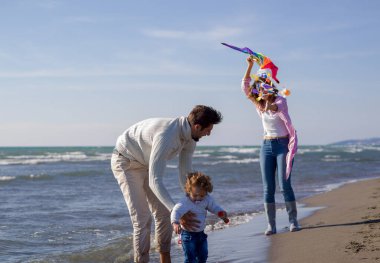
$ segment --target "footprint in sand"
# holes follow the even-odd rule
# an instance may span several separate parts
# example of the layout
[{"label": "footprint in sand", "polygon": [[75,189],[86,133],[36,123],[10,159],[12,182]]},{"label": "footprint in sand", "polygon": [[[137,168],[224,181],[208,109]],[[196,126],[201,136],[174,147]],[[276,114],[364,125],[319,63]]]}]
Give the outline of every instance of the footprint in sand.
[{"label": "footprint in sand", "polygon": [[350,250],[354,253],[357,253],[362,250],[366,248],[367,247],[363,244],[356,241],[350,241],[350,242],[345,248]]}]

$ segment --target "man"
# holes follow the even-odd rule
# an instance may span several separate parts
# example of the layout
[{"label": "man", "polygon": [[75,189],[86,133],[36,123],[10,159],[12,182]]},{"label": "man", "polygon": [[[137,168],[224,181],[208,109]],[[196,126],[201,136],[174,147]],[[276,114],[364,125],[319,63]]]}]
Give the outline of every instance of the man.
[{"label": "man", "polygon": [[[187,173],[192,172],[192,158],[197,141],[204,136],[210,136],[214,124],[220,123],[222,119],[221,113],[210,107],[202,105],[196,105],[187,117],[181,117],[172,119],[166,118],[157,118],[145,120],[133,125],[118,137],[115,149],[112,156],[111,164],[114,175],[120,187],[128,207],[134,230],[133,237],[135,262],[149,262],[150,239],[152,214],[155,220],[155,230],[157,245],[161,262],[170,262],[170,251],[172,232],[172,227],[170,221],[170,213],[175,204],[162,182],[167,161],[179,155],[179,181],[183,191]],[[191,228],[197,223],[192,220],[192,214],[182,217],[182,223]]]}]

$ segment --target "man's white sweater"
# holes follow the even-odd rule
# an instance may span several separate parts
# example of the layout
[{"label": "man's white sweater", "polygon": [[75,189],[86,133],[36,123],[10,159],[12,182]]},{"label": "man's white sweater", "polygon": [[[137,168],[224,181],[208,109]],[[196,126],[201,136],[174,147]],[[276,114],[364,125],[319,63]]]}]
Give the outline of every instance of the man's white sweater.
[{"label": "man's white sweater", "polygon": [[166,207],[171,211],[175,204],[168,192],[163,183],[163,177],[165,170],[167,161],[179,155],[179,181],[183,190],[186,180],[186,174],[192,171],[192,157],[195,149],[196,143],[191,136],[191,128],[186,116],[173,119],[165,118],[154,118],[145,120],[135,124],[129,128],[118,137],[116,145],[116,150],[130,160],[136,161],[149,169],[149,185],[153,192]]}]

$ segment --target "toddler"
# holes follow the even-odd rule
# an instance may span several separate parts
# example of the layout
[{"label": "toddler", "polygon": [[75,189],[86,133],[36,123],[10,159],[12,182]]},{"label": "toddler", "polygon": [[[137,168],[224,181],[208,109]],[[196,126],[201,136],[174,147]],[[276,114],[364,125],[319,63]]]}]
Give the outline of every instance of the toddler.
[{"label": "toddler", "polygon": [[[171,213],[171,223],[176,234],[181,234],[182,246],[185,256],[185,263],[200,262],[206,262],[208,255],[207,235],[204,232],[206,221],[207,210],[223,219],[225,223],[228,223],[227,213],[220,207],[208,193],[212,192],[213,188],[210,177],[205,175],[200,172],[189,173],[188,175],[185,187],[186,195],[180,202],[175,205]],[[200,222],[199,227],[191,230],[187,229],[180,225],[180,218],[189,211],[190,211],[194,214],[196,219]]]}]

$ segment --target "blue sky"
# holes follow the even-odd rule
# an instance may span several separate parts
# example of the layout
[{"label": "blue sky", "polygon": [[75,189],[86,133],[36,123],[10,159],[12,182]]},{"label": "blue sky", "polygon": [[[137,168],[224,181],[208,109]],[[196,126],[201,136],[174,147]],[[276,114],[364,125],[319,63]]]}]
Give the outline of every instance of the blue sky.
[{"label": "blue sky", "polygon": [[113,145],[118,135],[135,122],[152,117],[174,117],[187,115],[195,104],[211,105],[223,113],[224,121],[215,127],[210,137],[202,139],[200,145],[259,145],[263,134],[261,123],[252,104],[240,92],[240,82],[246,67],[245,55],[222,46],[220,41],[243,47],[247,46],[270,57],[279,68],[277,78],[293,93],[288,99],[289,108],[301,145],[323,144],[346,139],[356,139],[380,136],[379,105],[379,81],[377,71],[380,65],[380,1],[349,1],[288,1],[103,1],[18,0],[14,1],[1,1],[0,16],[0,146],[30,146]]}]

